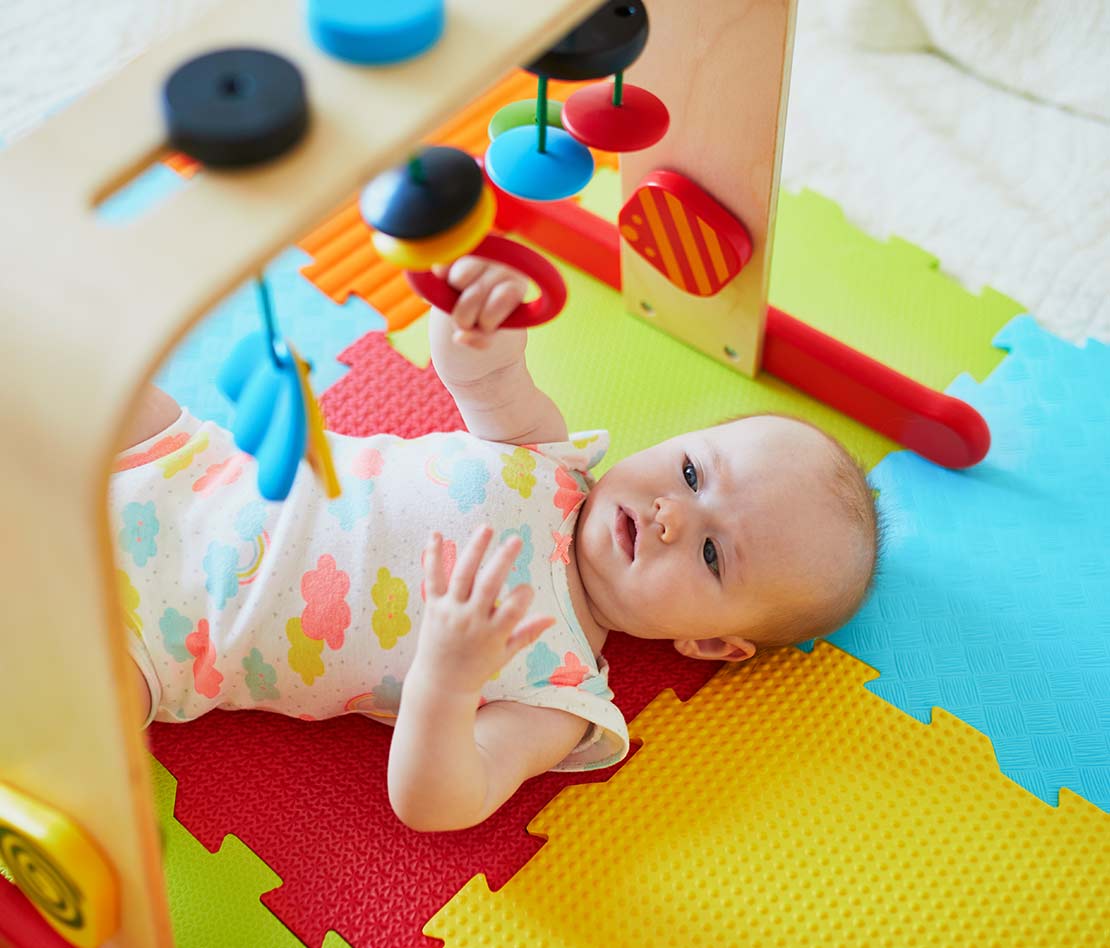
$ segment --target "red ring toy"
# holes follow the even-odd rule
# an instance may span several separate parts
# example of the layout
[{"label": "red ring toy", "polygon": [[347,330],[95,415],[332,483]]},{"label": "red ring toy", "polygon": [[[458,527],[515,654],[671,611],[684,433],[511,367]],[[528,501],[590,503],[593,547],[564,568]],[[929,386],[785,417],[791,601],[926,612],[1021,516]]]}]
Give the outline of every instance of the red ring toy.
[{"label": "red ring toy", "polygon": [[[525,246],[503,237],[489,235],[469,254],[503,264],[519,271],[534,281],[540,289],[540,295],[536,300],[518,305],[502,324],[503,328],[523,329],[539,325],[552,319],[561,312],[566,302],[567,293],[565,284],[557,269],[542,256]],[[461,294],[430,270],[406,272],[406,276],[414,291],[432,305],[445,312],[451,312]]]}]

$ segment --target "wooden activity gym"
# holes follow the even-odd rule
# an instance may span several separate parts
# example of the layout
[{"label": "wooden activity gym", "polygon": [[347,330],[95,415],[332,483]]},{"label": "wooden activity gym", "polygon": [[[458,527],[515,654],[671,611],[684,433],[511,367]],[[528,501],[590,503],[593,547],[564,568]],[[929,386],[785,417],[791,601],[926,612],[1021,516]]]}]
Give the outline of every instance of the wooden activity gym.
[{"label": "wooden activity gym", "polygon": [[[1110,638],[1105,527],[1107,446],[1091,433],[1110,422],[1106,347],[1073,348],[1039,331],[1012,300],[962,291],[913,248],[866,239],[820,196],[779,194],[796,1],[446,0],[229,0],[0,152],[0,326],[9,351],[0,400],[0,585],[8,618],[1,663],[5,708],[0,731],[0,942],[17,948],[487,945],[931,945],[1110,946]],[[106,489],[122,433],[146,382],[158,381],[201,417],[206,397],[258,459],[260,496],[280,502],[296,478],[316,477],[330,498],[347,489],[321,432],[419,434],[463,425],[428,361],[424,314],[458,297],[431,268],[472,253],[521,269],[538,288],[508,325],[535,328],[528,358],[538,381],[567,401],[570,427],[612,426],[616,459],[681,430],[760,410],[798,415],[839,437],[862,461],[881,500],[891,557],[861,614],[827,643],[771,651],[737,667],[685,661],[662,643],[612,637],[613,690],[632,730],[634,753],[608,771],[536,777],[484,825],[456,833],[416,834],[396,822],[384,792],[389,731],[354,714],[312,723],[254,711],[142,728],[125,660],[129,591],[117,573]],[[1030,519],[1080,538],[1029,547]],[[167,186],[157,202],[134,196],[151,174]]]}]

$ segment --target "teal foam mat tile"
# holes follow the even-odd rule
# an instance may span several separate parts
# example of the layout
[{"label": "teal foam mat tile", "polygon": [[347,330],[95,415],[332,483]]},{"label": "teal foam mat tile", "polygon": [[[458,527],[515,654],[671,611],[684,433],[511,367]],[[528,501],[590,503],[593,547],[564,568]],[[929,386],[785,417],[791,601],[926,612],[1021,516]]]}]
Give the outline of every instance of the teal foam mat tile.
[{"label": "teal foam mat tile", "polygon": [[992,451],[978,467],[962,472],[943,470],[905,451],[886,457],[871,473],[884,523],[885,547],[877,584],[860,614],[829,640],[881,672],[869,689],[923,722],[938,705],[990,736],[1004,774],[1052,805],[1064,786],[1110,812],[1110,348],[1094,341],[1078,348],[1042,330],[1030,316],[1019,317],[1003,328],[994,342],[1011,353],[983,384],[961,376],[948,390],[982,411],[992,430]]},{"label": "teal foam mat tile", "polygon": [[107,223],[119,224],[139,216],[147,209],[175,192],[188,186],[189,181],[161,162],[156,162],[102,202],[97,209],[98,218]]},{"label": "teal foam mat tile", "polygon": [[[338,354],[369,331],[385,329],[384,317],[354,295],[342,306],[336,304],[298,272],[311,258],[298,248],[289,248],[265,269],[280,333],[292,340],[300,353],[312,364],[311,385],[318,396],[346,373],[348,367],[338,361]],[[196,417],[230,426],[233,408],[216,388],[215,377],[228,354],[240,339],[263,326],[255,284],[247,283],[224,300],[185,337],[158,372],[155,381]]]}]

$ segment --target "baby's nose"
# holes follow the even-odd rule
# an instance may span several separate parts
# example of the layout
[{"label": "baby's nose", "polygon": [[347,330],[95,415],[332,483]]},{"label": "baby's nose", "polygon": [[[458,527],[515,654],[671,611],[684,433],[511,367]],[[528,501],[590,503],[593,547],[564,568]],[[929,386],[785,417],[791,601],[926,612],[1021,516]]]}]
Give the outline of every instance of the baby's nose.
[{"label": "baby's nose", "polygon": [[678,504],[668,498],[660,497],[655,500],[653,505],[655,519],[661,529],[661,539],[667,543],[675,542],[678,538],[683,522],[683,518]]}]

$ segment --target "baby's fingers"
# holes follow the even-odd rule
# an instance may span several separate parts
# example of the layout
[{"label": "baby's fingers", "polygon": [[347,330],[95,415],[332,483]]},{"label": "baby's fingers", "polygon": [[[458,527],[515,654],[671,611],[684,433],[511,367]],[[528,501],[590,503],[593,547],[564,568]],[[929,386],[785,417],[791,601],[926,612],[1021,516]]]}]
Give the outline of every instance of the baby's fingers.
[{"label": "baby's fingers", "polygon": [[438,532],[433,534],[426,546],[422,559],[425,577],[425,590],[428,596],[441,597],[446,593],[446,582],[443,569],[442,540],[441,536]]},{"label": "baby's fingers", "polygon": [[523,583],[515,586],[512,590],[499,604],[493,616],[493,623],[502,628],[510,628],[516,626],[524,617],[532,603],[535,595],[535,590],[531,585]]},{"label": "baby's fingers", "polygon": [[474,583],[473,598],[492,612],[494,602],[503,585],[522,546],[522,539],[518,536],[510,536],[496,551],[488,563],[483,566]]},{"label": "baby's fingers", "polygon": [[513,311],[523,300],[526,287],[522,280],[513,280],[508,282],[501,282],[492,288],[484,306],[478,315],[478,328],[491,333],[497,330]]},{"label": "baby's fingers", "polygon": [[445,277],[450,285],[459,291],[465,290],[486,273],[490,268],[489,262],[476,256],[465,256],[458,259],[448,266],[443,267]]},{"label": "baby's fingers", "polygon": [[458,601],[465,601],[469,599],[474,581],[475,575],[492,537],[492,529],[488,526],[483,526],[474,533],[459,557],[449,583],[450,592]]},{"label": "baby's fingers", "polygon": [[476,349],[487,349],[493,336],[480,330],[468,330],[456,329],[452,336],[452,341],[458,344],[470,347]]},{"label": "baby's fingers", "polygon": [[539,616],[530,618],[518,624],[506,642],[507,655],[506,662],[518,652],[535,642],[545,631],[555,625],[556,619],[550,616]]}]

